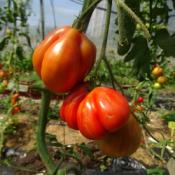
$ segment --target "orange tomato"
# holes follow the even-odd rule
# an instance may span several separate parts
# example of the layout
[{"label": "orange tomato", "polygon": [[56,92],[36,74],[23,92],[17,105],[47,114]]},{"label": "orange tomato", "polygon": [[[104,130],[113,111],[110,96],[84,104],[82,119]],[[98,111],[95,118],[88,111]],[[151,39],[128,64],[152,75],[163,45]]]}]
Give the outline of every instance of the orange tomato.
[{"label": "orange tomato", "polygon": [[19,99],[20,94],[18,93],[16,93],[12,95],[11,100],[12,105],[16,104],[18,97]]},{"label": "orange tomato", "polygon": [[57,29],[48,35],[36,48],[33,55],[33,64],[34,68],[43,81],[47,88],[56,93],[60,93],[69,91],[78,83],[82,81],[87,74],[91,69],[95,61],[96,53],[96,48],[94,44],[81,32],[74,28],[68,26]]},{"label": "orange tomato", "polygon": [[161,84],[165,84],[167,81],[168,80],[167,77],[163,76],[159,76],[157,79],[157,82]]},{"label": "orange tomato", "polygon": [[117,156],[115,157],[124,156],[128,156],[135,152],[139,146],[141,142],[142,135],[141,132],[141,127],[140,127],[138,122],[137,121],[133,116],[134,115],[130,115],[128,122],[121,128],[114,133],[109,133],[101,140],[97,140],[96,142],[100,150],[105,154],[109,156]]},{"label": "orange tomato", "polygon": [[162,75],[163,75],[163,69],[159,66],[155,67],[152,71],[152,75],[156,77],[158,77]]}]

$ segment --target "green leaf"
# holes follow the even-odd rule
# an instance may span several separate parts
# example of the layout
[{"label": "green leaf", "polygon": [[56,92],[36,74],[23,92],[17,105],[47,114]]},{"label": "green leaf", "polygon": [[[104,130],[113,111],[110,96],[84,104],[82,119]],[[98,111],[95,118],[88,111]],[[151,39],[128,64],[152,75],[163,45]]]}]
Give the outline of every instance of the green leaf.
[{"label": "green leaf", "polygon": [[25,58],[23,54],[23,50],[22,46],[18,45],[16,48],[16,55],[17,55],[19,59],[24,59]]},{"label": "green leaf", "polygon": [[6,36],[0,40],[0,51],[2,51],[8,43],[9,37],[10,36]]},{"label": "green leaf", "polygon": [[[117,51],[119,55],[123,55],[127,53],[130,48],[132,39],[136,28],[136,25],[134,21],[130,15],[121,7],[118,7],[118,26],[118,34],[119,32],[118,39],[118,46]],[[140,4],[140,0],[124,0],[125,4],[128,5],[137,15],[139,12]]]},{"label": "green leaf", "polygon": [[168,122],[171,121],[175,121],[175,112],[172,112],[167,114],[161,117],[163,118],[163,119]]},{"label": "green leaf", "polygon": [[158,44],[161,49],[163,49],[163,50],[167,56],[175,56],[175,36],[171,35],[173,36],[170,36],[167,30],[168,29],[160,29],[156,32],[155,39],[156,43]]},{"label": "green leaf", "polygon": [[28,44],[31,49],[33,49],[31,44],[31,40],[28,34],[26,33],[19,33],[20,36],[24,36],[25,37]]},{"label": "green leaf", "polygon": [[168,128],[173,129],[175,129],[175,122],[171,121],[169,122],[168,123]]},{"label": "green leaf", "polygon": [[134,38],[134,43],[132,48],[129,52],[124,59],[125,63],[126,62],[133,60],[133,62],[134,74],[135,74],[140,78],[142,78],[146,72],[148,75],[150,72],[150,62],[151,60],[150,51],[147,44],[147,40],[141,36]]}]

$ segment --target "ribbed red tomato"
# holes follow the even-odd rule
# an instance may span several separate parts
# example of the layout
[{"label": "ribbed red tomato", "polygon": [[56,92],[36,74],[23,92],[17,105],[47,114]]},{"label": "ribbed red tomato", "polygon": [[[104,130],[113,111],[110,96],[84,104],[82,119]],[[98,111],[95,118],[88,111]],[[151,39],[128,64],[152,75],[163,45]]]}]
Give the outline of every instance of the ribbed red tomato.
[{"label": "ribbed red tomato", "polygon": [[74,92],[69,96],[65,100],[61,108],[61,116],[72,128],[79,129],[82,134],[86,137],[90,139],[100,139],[108,133],[114,132],[125,125],[129,117],[130,109],[126,98],[119,92],[111,88],[103,87],[97,87],[88,93],[85,89],[81,88]]},{"label": "ribbed red tomato", "polygon": [[77,120],[77,111],[80,103],[87,94],[88,92],[86,86],[87,85],[82,85],[84,86],[81,86],[72,91],[69,96],[66,97],[60,110],[60,116],[62,120],[66,121],[69,127],[73,129],[78,129]]},{"label": "ribbed red tomato", "polygon": [[48,35],[36,48],[33,55],[33,64],[34,68],[45,84],[47,88],[56,93],[66,92],[70,90],[78,83],[84,78],[91,69],[95,61],[96,51],[96,47],[83,33],[76,29],[68,26],[57,29]]}]

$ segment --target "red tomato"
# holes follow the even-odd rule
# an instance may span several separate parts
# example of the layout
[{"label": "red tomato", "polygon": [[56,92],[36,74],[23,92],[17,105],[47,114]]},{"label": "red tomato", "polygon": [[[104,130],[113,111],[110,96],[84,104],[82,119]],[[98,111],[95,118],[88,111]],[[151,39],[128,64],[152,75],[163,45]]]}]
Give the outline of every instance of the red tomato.
[{"label": "red tomato", "polygon": [[66,121],[69,127],[74,129],[78,129],[77,120],[77,114],[76,116],[78,108],[78,107],[83,98],[87,95],[88,92],[85,85],[76,89],[72,92],[71,92],[69,96],[66,97],[60,110],[60,116],[62,120]]},{"label": "red tomato", "polygon": [[143,103],[144,99],[141,95],[139,98],[138,96],[137,102],[142,103]]},{"label": "red tomato", "polygon": [[82,33],[76,29],[68,26],[57,29],[48,35],[36,48],[33,55],[33,64],[34,68],[45,84],[47,88],[56,93],[60,93],[69,91],[78,83],[84,79],[84,78],[91,69],[95,61],[96,52],[96,48],[94,44]]},{"label": "red tomato", "polygon": [[17,101],[20,95],[19,93],[14,93],[16,94],[13,94],[11,98],[11,102],[13,105],[16,104]]},{"label": "red tomato", "polygon": [[13,114],[11,115],[15,115],[15,114],[20,112],[21,110],[20,106],[14,106],[12,109],[11,113]]},{"label": "red tomato", "polygon": [[81,133],[86,137],[90,139],[99,139],[103,137],[107,132],[114,132],[123,126],[127,121],[129,117],[130,110],[127,99],[119,92],[111,88],[103,87],[98,87],[94,89],[83,99],[83,100],[80,104],[78,109],[77,116],[78,126]]}]

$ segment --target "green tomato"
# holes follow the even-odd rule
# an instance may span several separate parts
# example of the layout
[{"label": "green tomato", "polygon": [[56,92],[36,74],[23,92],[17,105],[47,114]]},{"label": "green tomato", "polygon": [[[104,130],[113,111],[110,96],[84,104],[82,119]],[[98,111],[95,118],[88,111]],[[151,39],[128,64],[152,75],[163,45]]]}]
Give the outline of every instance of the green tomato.
[{"label": "green tomato", "polygon": [[160,89],[161,88],[161,84],[157,82],[156,81],[153,85],[154,88],[156,89]]}]

